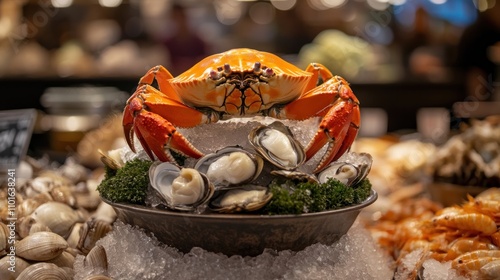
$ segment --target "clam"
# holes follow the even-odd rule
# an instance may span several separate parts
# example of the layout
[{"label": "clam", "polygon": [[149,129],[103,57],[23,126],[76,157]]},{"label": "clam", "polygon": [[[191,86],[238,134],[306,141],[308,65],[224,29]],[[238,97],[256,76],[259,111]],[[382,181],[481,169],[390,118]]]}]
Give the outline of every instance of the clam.
[{"label": "clam", "polygon": [[83,224],[79,231],[80,235],[76,248],[80,250],[85,254],[86,254],[95,246],[96,242],[107,234],[112,230],[112,225],[105,221],[92,218],[87,221],[87,222]]},{"label": "clam", "polygon": [[206,174],[209,180],[219,189],[225,188],[231,186],[248,183],[257,178],[263,169],[264,162],[261,157],[246,150],[239,146],[230,146],[219,150],[214,153],[208,154],[198,160],[194,168],[200,172]]},{"label": "clam", "polygon": [[167,207],[172,209],[184,211],[193,211],[198,207],[204,205],[212,196],[214,192],[214,185],[208,180],[207,176],[192,168],[180,168],[172,163],[164,162],[166,163],[154,164],[152,165],[149,172],[150,184],[163,199]]},{"label": "clam", "polygon": [[35,222],[43,224],[47,226],[51,231],[60,235],[64,238],[67,238],[71,232],[73,227],[75,223],[80,222],[86,221],[85,214],[78,210],[72,208],[66,204],[58,202],[53,201],[49,201],[41,205],[28,217],[34,219]]},{"label": "clam", "polygon": [[17,279],[20,280],[43,279],[43,280],[47,279],[56,280],[68,280],[73,278],[72,274],[63,268],[59,267],[52,263],[40,262],[29,266],[20,273]]},{"label": "clam", "polygon": [[318,179],[320,183],[324,183],[328,181],[328,179],[333,178],[338,180],[348,186],[352,186],[358,184],[361,180],[365,179],[371,169],[372,159],[371,155],[366,153],[358,153],[350,152],[343,156],[337,161],[333,162],[324,169],[317,174]]},{"label": "clam", "polygon": [[248,137],[249,141],[259,154],[274,165],[280,169],[289,170],[294,170],[305,162],[306,158],[305,152],[303,146],[294,138],[292,133],[289,128],[282,123],[277,121],[268,125],[258,126],[251,131]]},{"label": "clam", "polygon": [[247,184],[249,185],[244,185],[231,189],[218,191],[218,195],[211,201],[209,206],[211,210],[221,213],[232,213],[244,211],[255,211],[260,209],[268,203],[272,197],[272,193],[270,193],[266,187]]},{"label": "clam", "polygon": [[8,244],[9,230],[6,225],[2,222],[0,220],[0,256],[2,256],[6,254],[6,249],[8,248]]},{"label": "clam", "polygon": [[38,261],[46,261],[54,258],[59,256],[68,246],[66,240],[59,235],[52,232],[36,232],[17,242],[16,243],[16,252],[18,256],[23,258],[27,260]]},{"label": "clam", "polygon": [[[30,263],[22,258],[15,258],[15,262],[12,262],[12,256],[6,256],[0,259],[0,279],[5,280],[13,280],[18,279],[19,274],[21,274],[23,270],[24,270],[30,266]],[[10,267],[12,270],[13,264],[15,264],[15,270],[13,271],[9,270]]]}]

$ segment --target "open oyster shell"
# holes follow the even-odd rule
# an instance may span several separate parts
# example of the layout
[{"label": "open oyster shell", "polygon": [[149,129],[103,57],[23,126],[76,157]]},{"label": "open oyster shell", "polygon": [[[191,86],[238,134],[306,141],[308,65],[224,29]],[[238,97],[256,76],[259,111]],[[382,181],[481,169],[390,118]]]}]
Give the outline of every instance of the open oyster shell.
[{"label": "open oyster shell", "polygon": [[207,178],[214,184],[217,189],[221,189],[230,187],[251,182],[259,176],[263,168],[264,162],[261,157],[246,150],[239,146],[230,146],[219,150],[214,153],[208,154],[198,160],[194,168],[201,173],[206,174]]},{"label": "open oyster shell", "polygon": [[358,153],[350,152],[342,156],[338,161],[333,162],[320,172],[316,175],[320,183],[326,183],[330,177],[338,180],[348,186],[354,185],[366,178],[366,177],[370,171],[373,160],[370,154],[366,153]]},{"label": "open oyster shell", "polygon": [[215,188],[205,175],[192,168],[180,168],[172,163],[164,162],[165,163],[153,164],[149,170],[150,184],[164,200],[166,206],[171,209],[183,211],[194,211],[198,207],[208,202],[214,192]]},{"label": "open oyster shell", "polygon": [[272,193],[269,192],[268,188],[262,186],[247,184],[249,185],[244,185],[231,189],[218,191],[214,199],[210,202],[209,207],[212,211],[223,213],[232,213],[246,211],[255,211],[260,209],[268,203],[272,197]]},{"label": "open oyster shell", "polygon": [[280,169],[289,170],[294,170],[303,164],[306,159],[305,151],[301,144],[294,138],[292,133],[289,128],[279,121],[275,121],[269,125],[258,126],[250,132],[248,137],[249,141],[259,154],[274,165]]}]

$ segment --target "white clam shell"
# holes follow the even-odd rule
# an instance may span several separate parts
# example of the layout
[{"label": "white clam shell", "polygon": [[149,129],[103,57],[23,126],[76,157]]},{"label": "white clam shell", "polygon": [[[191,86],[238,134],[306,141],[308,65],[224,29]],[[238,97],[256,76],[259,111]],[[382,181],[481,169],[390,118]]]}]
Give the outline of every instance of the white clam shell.
[{"label": "white clam shell", "polygon": [[85,218],[83,214],[79,211],[74,209],[67,205],[59,202],[49,201],[39,206],[29,217],[33,219],[37,223],[45,225],[53,232],[60,235],[64,238],[68,237],[75,223],[80,222],[84,222]]},{"label": "white clam shell", "polygon": [[30,280],[34,279],[47,280],[69,280],[73,278],[73,275],[63,268],[59,267],[52,263],[39,262],[41,263],[36,263],[24,269],[22,273],[18,276],[17,280]]},{"label": "white clam shell", "polygon": [[17,242],[16,245],[16,254],[21,257],[27,260],[40,261],[46,261],[58,257],[68,246],[66,240],[59,235],[52,232],[36,232]]}]

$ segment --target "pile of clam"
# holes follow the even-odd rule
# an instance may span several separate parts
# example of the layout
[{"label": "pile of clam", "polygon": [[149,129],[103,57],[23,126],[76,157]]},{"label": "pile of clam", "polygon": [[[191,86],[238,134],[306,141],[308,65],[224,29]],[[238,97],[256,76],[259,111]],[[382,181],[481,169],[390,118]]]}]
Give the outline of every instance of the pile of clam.
[{"label": "pile of clam", "polygon": [[[16,185],[15,208],[14,212],[8,212],[8,195],[5,187],[0,188],[0,279],[74,279],[73,266],[76,255],[85,255],[87,265],[94,267],[107,267],[105,251],[95,246],[96,241],[111,231],[116,215],[110,206],[102,202],[96,190],[97,186],[101,179],[99,176],[92,176],[88,170],[75,162],[72,158],[68,158],[65,164],[56,167],[43,160],[26,159],[17,170]],[[15,217],[15,224],[11,221]]]},{"label": "pile of clam", "polygon": [[335,178],[347,185],[354,185],[366,177],[371,167],[372,160],[369,154],[348,153],[319,172],[312,174],[304,165],[306,158],[304,149],[300,142],[295,139],[290,129],[281,122],[276,121],[268,125],[260,125],[252,129],[247,137],[251,148],[245,148],[239,145],[229,146],[208,154],[199,159],[191,166],[180,166],[174,163],[162,162],[155,162],[151,167],[149,175],[151,187],[155,190],[157,200],[151,199],[146,203],[156,206],[161,205],[173,210],[195,212],[200,213],[207,210],[220,213],[248,212],[258,210],[265,206],[273,197],[267,186],[277,178],[324,183],[330,178]]}]

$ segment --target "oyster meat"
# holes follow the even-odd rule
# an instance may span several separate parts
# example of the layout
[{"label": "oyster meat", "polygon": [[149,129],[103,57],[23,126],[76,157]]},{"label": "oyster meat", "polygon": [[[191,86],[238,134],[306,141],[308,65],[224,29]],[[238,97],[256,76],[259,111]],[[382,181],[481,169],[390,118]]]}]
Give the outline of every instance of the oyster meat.
[{"label": "oyster meat", "polygon": [[205,175],[192,168],[180,168],[171,163],[165,162],[166,163],[154,164],[152,165],[150,171],[150,181],[151,185],[163,199],[167,207],[172,209],[184,211],[193,211],[198,207],[206,203],[212,196],[214,192],[214,187]]},{"label": "oyster meat", "polygon": [[206,155],[198,160],[194,168],[200,172],[205,174],[212,183],[218,188],[223,188],[232,185],[244,184],[250,182],[259,176],[263,167],[263,159],[258,156],[247,151],[238,146],[230,146],[217,151],[214,153]]},{"label": "oyster meat", "polygon": [[337,161],[333,162],[324,169],[317,174],[318,179],[320,183],[324,183],[328,181],[328,179],[333,178],[338,180],[348,186],[354,185],[366,178],[371,168],[372,162],[373,161],[371,155],[366,153],[359,153],[349,152],[343,156]]},{"label": "oyster meat", "polygon": [[288,170],[294,170],[305,162],[306,158],[304,149],[300,143],[294,138],[292,132],[282,123],[277,121],[267,125],[259,126],[251,131],[248,137],[249,141],[259,154],[274,165],[281,169]]},{"label": "oyster meat", "polygon": [[260,209],[268,203],[272,197],[272,193],[270,193],[266,187],[248,184],[249,185],[244,185],[228,190],[223,190],[219,191],[215,198],[211,201],[209,206],[211,210],[221,213],[232,213],[244,211],[255,211]]}]

